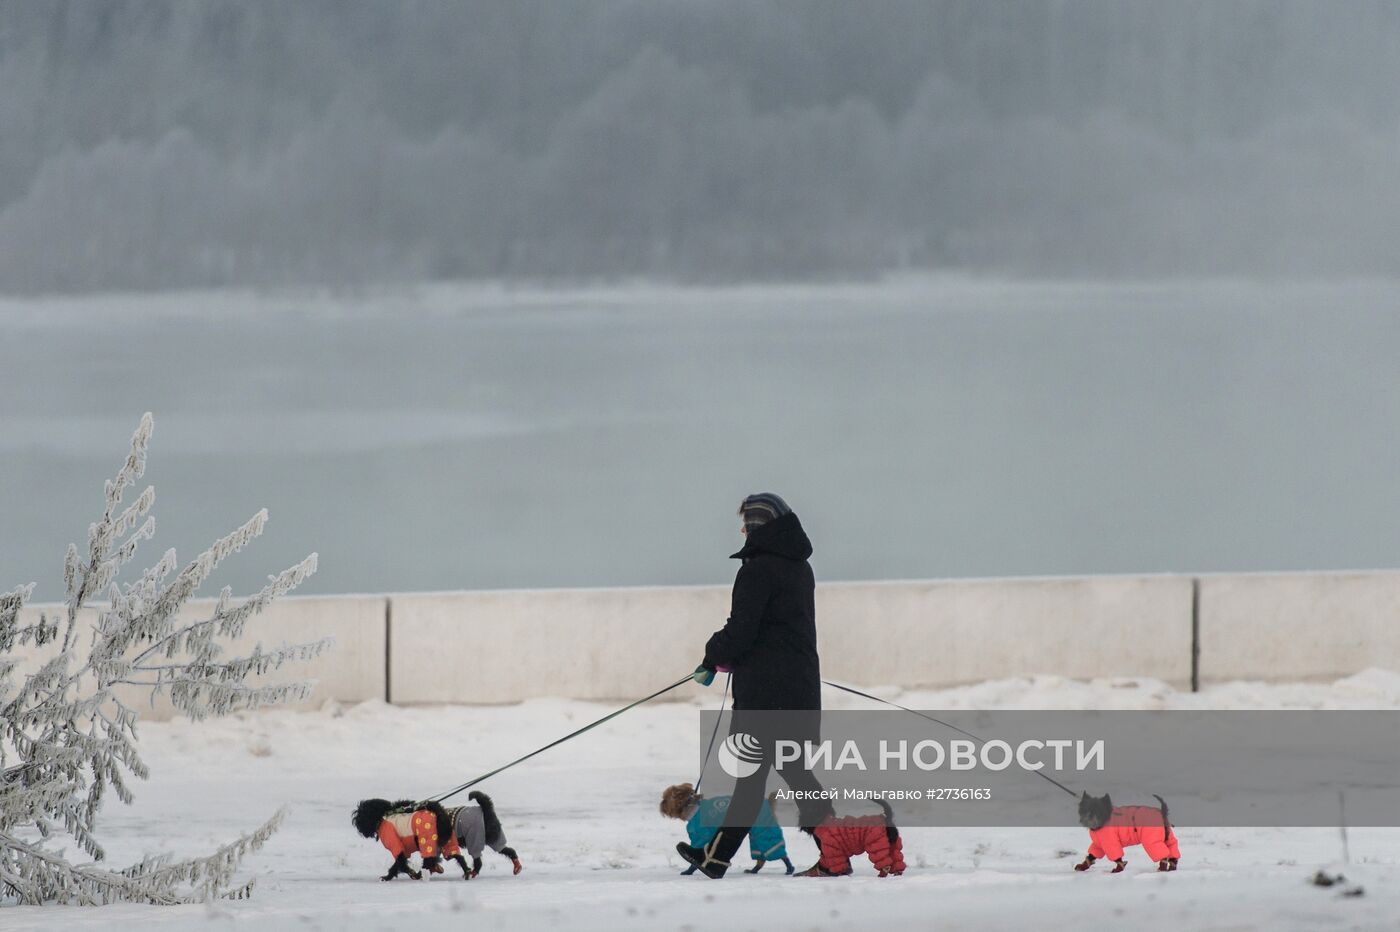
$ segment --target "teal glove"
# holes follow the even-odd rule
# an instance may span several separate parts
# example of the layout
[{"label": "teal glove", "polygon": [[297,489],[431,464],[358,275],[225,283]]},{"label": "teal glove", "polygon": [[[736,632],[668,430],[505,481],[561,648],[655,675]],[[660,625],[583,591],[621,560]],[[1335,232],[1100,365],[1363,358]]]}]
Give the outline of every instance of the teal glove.
[{"label": "teal glove", "polygon": [[702,664],[696,668],[691,678],[699,685],[708,687],[713,682],[715,675],[715,670],[709,669]]}]

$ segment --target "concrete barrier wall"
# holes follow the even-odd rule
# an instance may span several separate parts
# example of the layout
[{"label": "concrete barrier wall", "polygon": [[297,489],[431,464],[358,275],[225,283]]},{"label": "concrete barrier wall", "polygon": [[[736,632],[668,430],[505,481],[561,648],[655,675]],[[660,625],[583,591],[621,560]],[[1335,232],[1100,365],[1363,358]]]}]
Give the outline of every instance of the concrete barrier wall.
[{"label": "concrete barrier wall", "polygon": [[390,698],[395,703],[455,702],[496,703],[546,696],[605,699],[643,695],[693,669],[702,657],[705,640],[728,615],[729,590],[721,587],[656,588],[463,592],[392,596],[390,608]]},{"label": "concrete barrier wall", "polygon": [[[1113,673],[1157,677],[1184,686],[1191,681],[1191,579],[1166,576],[832,584],[817,587],[820,648],[826,677],[866,685],[950,685],[990,678],[1044,672],[1083,677]],[[391,597],[390,696],[395,703],[452,702],[504,702],[541,696],[611,699],[643,695],[698,664],[707,638],[728,617],[728,587],[681,588],[440,593]]]},{"label": "concrete barrier wall", "polygon": [[818,588],[819,639],[826,677],[866,685],[944,686],[1041,672],[1086,679],[1107,674],[1156,677],[1182,687],[1191,683],[1192,581],[1188,577],[1153,576],[834,584]]},{"label": "concrete barrier wall", "polygon": [[[822,584],[817,591],[820,642],[825,676],[857,685],[948,686],[994,678],[1045,673],[1080,678],[1110,675],[1157,677],[1178,686],[1240,678],[1279,679],[1336,678],[1373,666],[1400,668],[1400,571],[1355,573],[1053,578]],[[269,679],[311,678],[319,681],[305,707],[382,698],[398,703],[505,703],[546,696],[598,699],[635,698],[694,668],[707,638],[728,616],[729,587],[697,587],[459,592],[372,596],[296,597],[280,600],[251,622],[235,650],[245,652],[260,640],[266,648],[331,636],[337,643],[324,657],[270,674]],[[140,702],[144,718],[169,717],[169,704]],[[36,669],[45,652],[28,651],[18,674]],[[188,607],[186,618],[208,611],[213,602],[202,600]],[[30,620],[46,607],[26,608]]]},{"label": "concrete barrier wall", "polygon": [[1201,576],[1199,625],[1200,677],[1203,683],[1235,679],[1263,679],[1278,680],[1340,678],[1371,666],[1400,670],[1400,571]]}]

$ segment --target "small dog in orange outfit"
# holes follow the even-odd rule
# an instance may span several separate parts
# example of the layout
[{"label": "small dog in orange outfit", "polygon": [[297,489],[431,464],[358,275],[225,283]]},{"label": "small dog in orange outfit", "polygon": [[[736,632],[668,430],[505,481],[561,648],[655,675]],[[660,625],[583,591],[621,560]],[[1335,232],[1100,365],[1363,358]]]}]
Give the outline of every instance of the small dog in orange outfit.
[{"label": "small dog in orange outfit", "polygon": [[442,874],[441,858],[445,856],[456,860],[463,871],[465,879],[470,879],[471,873],[456,841],[452,821],[445,809],[437,802],[418,803],[411,800],[401,800],[392,803],[384,798],[362,799],[352,814],[352,823],[364,838],[378,838],[395,859],[389,870],[380,880],[391,881],[403,872],[415,880],[421,879],[423,873],[411,867],[407,857],[414,853],[422,855],[422,870]]},{"label": "small dog in orange outfit", "polygon": [[1140,844],[1149,858],[1157,863],[1159,872],[1175,871],[1180,857],[1177,837],[1170,822],[1166,802],[1154,794],[1161,808],[1142,806],[1114,807],[1109,796],[1093,797],[1084,792],[1079,803],[1079,820],[1090,831],[1091,843],[1085,859],[1074,867],[1076,871],[1086,871],[1100,858],[1107,857],[1116,863],[1111,873],[1121,873],[1126,867],[1124,848]]},{"label": "small dog in orange outfit", "polygon": [[848,875],[852,873],[850,858],[865,852],[881,877],[902,875],[906,867],[902,852],[902,840],[894,822],[891,808],[883,800],[876,800],[883,811],[883,816],[866,816],[830,817],[812,829],[802,828],[812,836],[820,851],[820,858],[817,864],[796,876],[816,877]]}]

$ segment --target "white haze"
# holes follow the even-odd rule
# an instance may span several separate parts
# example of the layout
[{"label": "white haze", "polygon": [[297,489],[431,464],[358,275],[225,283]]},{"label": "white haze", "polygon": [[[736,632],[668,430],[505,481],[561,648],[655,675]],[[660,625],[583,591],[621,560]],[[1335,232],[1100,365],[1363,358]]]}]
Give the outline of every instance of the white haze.
[{"label": "white haze", "polygon": [[966,268],[1060,275],[1395,275],[1400,255],[1400,6],[1381,0],[1326,4],[1311,0],[1007,2],[904,0],[867,4],[646,0],[402,3],[248,0],[29,3],[0,1],[0,291],[29,292],[457,278],[585,278],[635,276],[704,281],[865,276],[893,269]]}]

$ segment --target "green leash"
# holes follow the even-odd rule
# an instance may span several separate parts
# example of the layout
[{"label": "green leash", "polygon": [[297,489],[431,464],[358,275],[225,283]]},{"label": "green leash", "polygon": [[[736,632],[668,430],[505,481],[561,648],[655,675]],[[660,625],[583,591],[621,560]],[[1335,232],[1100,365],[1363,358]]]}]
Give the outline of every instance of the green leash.
[{"label": "green leash", "polygon": [[441,802],[485,780],[605,723],[637,706],[647,702],[692,681],[692,675],[689,674],[674,683],[662,688],[554,741],[504,765],[475,778],[446,793],[430,798],[430,801]]}]

